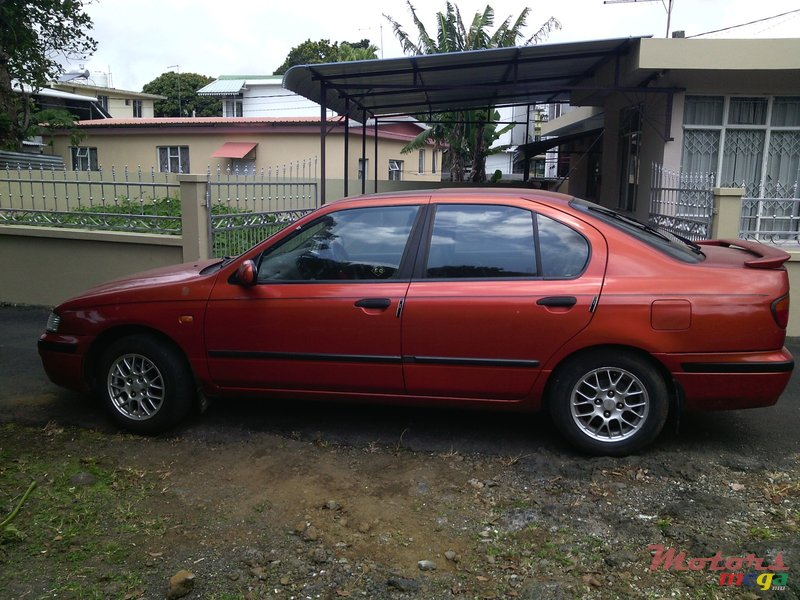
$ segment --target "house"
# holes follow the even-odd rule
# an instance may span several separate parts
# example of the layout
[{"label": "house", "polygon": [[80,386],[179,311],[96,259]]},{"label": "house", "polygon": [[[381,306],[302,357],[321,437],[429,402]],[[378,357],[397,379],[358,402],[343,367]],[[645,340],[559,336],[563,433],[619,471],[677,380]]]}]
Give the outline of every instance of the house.
[{"label": "house", "polygon": [[83,96],[88,96],[96,99],[100,106],[114,118],[154,118],[154,101],[166,99],[163,96],[119,89],[86,83],[79,79],[73,79],[66,82],[58,82],[51,84],[52,89]]},{"label": "house", "polygon": [[683,177],[703,178],[709,173],[712,186],[744,188],[745,198],[799,198],[800,160],[800,39],[642,39],[636,40],[629,53],[575,81],[571,88],[570,104],[580,108],[542,125],[542,135],[556,137],[563,158],[569,157],[569,192],[578,196],[595,198],[605,205],[628,212],[646,221],[653,191],[659,187],[658,177],[662,171],[683,173]]},{"label": "house", "polygon": [[[197,95],[217,97],[222,101],[222,117],[320,117],[320,108],[318,104],[284,88],[282,84],[283,76],[259,75],[223,75],[197,91]],[[329,110],[328,116],[332,117],[336,114]]]},{"label": "house", "polygon": [[[73,170],[89,170],[133,168],[153,169],[157,172],[202,173],[210,172],[233,173],[262,173],[275,177],[285,176],[288,164],[292,175],[317,179],[320,174],[316,167],[319,151],[320,117],[183,117],[179,118],[116,118],[80,121],[77,126],[86,136],[78,146],[72,146],[66,131],[55,136],[54,153],[61,156]],[[413,122],[401,121],[381,124],[377,132],[377,180],[434,181],[439,179],[438,168],[439,156],[433,151],[420,150],[409,156],[400,150],[421,131],[421,126]],[[344,120],[336,116],[328,124],[328,178],[343,179]],[[349,180],[375,180],[376,165],[374,161],[375,133],[374,127],[367,127],[365,143],[370,149],[369,159],[349,161]],[[354,149],[362,146],[362,127],[351,122],[348,142]]]},{"label": "house", "polygon": [[[321,114],[321,105],[283,87],[283,76],[223,75],[197,91],[198,95],[219,97],[222,101],[222,116],[240,118],[271,118],[280,119],[303,118],[319,121]],[[389,160],[387,172],[379,164],[378,179],[422,181],[439,181],[441,177],[441,152],[432,145],[409,154],[401,154]],[[379,140],[383,134],[400,134],[408,143],[425,127],[411,117],[396,117],[382,120],[379,125]],[[359,180],[365,168],[368,172],[368,179],[375,178],[374,165],[369,165],[369,158],[355,160]],[[357,121],[362,115],[356,114],[351,116],[350,124],[354,131],[360,131],[361,125]],[[337,112],[326,110],[326,119],[336,119]],[[372,131],[374,127],[374,120],[368,119],[366,123],[367,130]]]}]

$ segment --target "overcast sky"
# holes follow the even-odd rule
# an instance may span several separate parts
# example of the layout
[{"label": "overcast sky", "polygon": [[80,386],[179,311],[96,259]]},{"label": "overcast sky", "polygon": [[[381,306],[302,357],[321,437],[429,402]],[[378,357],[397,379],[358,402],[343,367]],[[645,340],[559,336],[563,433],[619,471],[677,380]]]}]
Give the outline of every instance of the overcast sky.
[{"label": "overcast sky", "polygon": [[[85,8],[95,24],[91,34],[98,42],[98,50],[89,60],[73,63],[70,68],[83,67],[93,72],[111,73],[111,83],[117,88],[138,91],[146,83],[179,64],[180,72],[193,72],[214,77],[225,74],[270,74],[283,62],[290,49],[306,40],[356,41],[368,37],[387,58],[403,55],[383,13],[402,23],[409,34],[415,31],[405,0],[281,0],[213,0],[95,0]],[[666,36],[667,13],[661,1],[604,4],[603,0],[565,0],[523,3],[518,0],[489,0],[496,13],[496,25],[508,16],[515,18],[526,4],[532,8],[527,30],[530,36],[552,15],[562,23],[562,29],[551,34],[547,44],[644,35]],[[687,36],[757,20],[800,8],[799,0],[674,0],[670,30],[684,30]],[[703,37],[800,37],[800,11],[787,16]],[[434,14],[446,7],[444,1],[415,0],[416,11],[432,35],[436,32]],[[455,0],[466,23],[487,1]]]}]

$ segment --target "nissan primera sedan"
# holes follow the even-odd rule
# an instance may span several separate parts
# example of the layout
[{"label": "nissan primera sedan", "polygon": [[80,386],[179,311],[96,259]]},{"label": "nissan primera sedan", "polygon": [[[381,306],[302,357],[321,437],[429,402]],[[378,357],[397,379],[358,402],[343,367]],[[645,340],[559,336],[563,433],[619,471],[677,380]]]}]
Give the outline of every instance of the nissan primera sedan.
[{"label": "nissan primera sedan", "polygon": [[239,256],[153,270],[101,285],[54,308],[38,347],[47,375],[59,385],[100,395],[115,422],[134,433],[155,434],[179,423],[204,397],[252,396],[534,410],[545,407],[563,436],[585,452],[619,456],[642,448],[659,434],[671,411],[761,407],[775,404],[789,380],[794,360],[783,345],[789,310],[788,255],[778,249],[742,240],[714,240],[696,244],[664,234],[600,206],[564,195],[522,190],[443,190],[359,197],[327,204]]}]

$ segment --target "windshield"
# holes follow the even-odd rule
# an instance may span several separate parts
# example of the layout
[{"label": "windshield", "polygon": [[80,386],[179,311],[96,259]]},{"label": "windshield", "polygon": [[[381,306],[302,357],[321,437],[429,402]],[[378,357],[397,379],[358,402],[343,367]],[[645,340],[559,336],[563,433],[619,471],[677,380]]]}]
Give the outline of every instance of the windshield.
[{"label": "windshield", "polygon": [[587,213],[600,220],[626,233],[668,255],[681,261],[695,263],[706,259],[699,245],[692,241],[677,235],[657,229],[624,215],[607,208],[585,200],[575,198],[569,203],[572,207]]}]

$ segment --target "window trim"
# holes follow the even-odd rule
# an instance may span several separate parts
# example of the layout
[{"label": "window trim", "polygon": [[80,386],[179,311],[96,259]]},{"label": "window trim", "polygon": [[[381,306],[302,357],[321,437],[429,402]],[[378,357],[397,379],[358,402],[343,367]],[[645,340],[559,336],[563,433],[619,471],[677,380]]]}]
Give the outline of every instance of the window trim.
[{"label": "window trim", "polygon": [[[79,146],[70,146],[70,154],[72,170],[80,172],[93,171],[100,171],[99,163],[98,152],[97,147]],[[77,161],[88,161],[88,168],[77,168]]]},{"label": "window trim", "polygon": [[[328,279],[294,280],[290,279],[278,280],[257,281],[255,285],[313,285],[329,283],[346,284],[385,284],[410,282],[412,278],[412,271],[420,245],[420,238],[427,222],[429,207],[427,203],[395,203],[375,206],[350,207],[327,212],[297,228],[288,235],[268,247],[262,249],[250,257],[259,267],[265,253],[271,252],[276,248],[288,243],[324,219],[339,213],[355,210],[386,208],[413,207],[417,208],[417,213],[413,222],[397,269],[393,275],[385,279]],[[235,270],[228,279],[228,283],[237,285]]]},{"label": "window trim", "polygon": [[[592,261],[593,249],[591,241],[584,233],[549,214],[513,204],[456,202],[434,202],[428,206],[428,212],[424,226],[420,231],[422,239],[418,245],[412,277],[412,282],[444,282],[448,281],[471,282],[516,281],[573,281],[583,276]],[[427,263],[431,247],[434,221],[438,208],[443,206],[464,206],[507,207],[527,211],[531,214],[535,252],[537,275],[514,277],[431,277],[427,276]],[[587,258],[582,270],[573,276],[542,276],[541,253],[539,238],[538,218],[540,214],[580,235],[585,241],[587,249]]]},{"label": "window trim", "polygon": [[[686,94],[684,100],[684,115],[687,98],[719,97],[723,99],[722,121],[719,125],[682,123],[684,135],[682,142],[680,163],[682,168],[684,163],[686,148],[685,131],[715,131],[719,133],[715,174],[715,186],[719,187],[723,185],[722,179],[726,139],[728,131],[760,131],[764,132],[758,187],[757,192],[754,197],[764,197],[769,163],[769,153],[772,132],[796,132],[800,135],[800,126],[771,125],[775,100],[781,98],[798,98],[797,94],[758,95],[752,94]],[[731,100],[740,98],[767,99],[767,105],[764,124],[729,124]]]},{"label": "window trim", "polygon": [[[389,175],[388,177],[389,181],[403,181],[404,161],[399,159],[389,159]],[[399,174],[393,177],[393,173]]]},{"label": "window trim", "polygon": [[[186,174],[190,173],[190,154],[189,145],[178,145],[176,146],[156,146],[156,158],[160,173],[165,173]],[[160,156],[162,148],[167,150],[167,170],[162,170]],[[171,159],[173,158],[172,149],[177,149],[178,170],[174,172],[171,168]],[[182,161],[181,156],[183,152],[185,148],[186,156],[186,170],[182,170]]]}]

